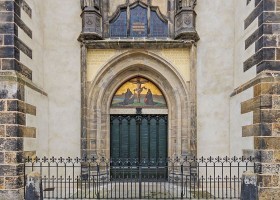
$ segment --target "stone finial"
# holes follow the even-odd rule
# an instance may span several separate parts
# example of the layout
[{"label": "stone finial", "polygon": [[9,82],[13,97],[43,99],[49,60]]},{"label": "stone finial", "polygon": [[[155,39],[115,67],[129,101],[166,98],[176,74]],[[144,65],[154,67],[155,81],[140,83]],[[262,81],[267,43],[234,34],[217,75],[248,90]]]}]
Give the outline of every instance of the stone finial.
[{"label": "stone finial", "polygon": [[191,9],[193,10],[197,4],[197,0],[177,0],[177,11],[180,11],[182,9]]},{"label": "stone finial", "polygon": [[84,10],[86,8],[94,8],[99,9],[100,1],[98,0],[80,0],[81,5],[81,9]]},{"label": "stone finial", "polygon": [[190,9],[194,9],[197,4],[197,0],[187,0],[187,7],[192,8]]}]

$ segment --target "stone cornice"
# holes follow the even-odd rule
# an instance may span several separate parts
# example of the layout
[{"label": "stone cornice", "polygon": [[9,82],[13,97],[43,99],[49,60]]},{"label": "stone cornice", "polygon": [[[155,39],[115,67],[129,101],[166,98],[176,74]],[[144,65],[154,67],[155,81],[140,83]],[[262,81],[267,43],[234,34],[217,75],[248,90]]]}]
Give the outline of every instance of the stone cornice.
[{"label": "stone cornice", "polygon": [[87,40],[82,42],[88,47],[86,48],[97,49],[126,49],[128,48],[133,49],[154,48],[158,49],[163,48],[184,48],[191,47],[191,45],[196,42],[192,40],[182,40],[162,39],[145,39],[141,38],[141,39],[136,38],[132,39],[118,39],[98,40]]}]

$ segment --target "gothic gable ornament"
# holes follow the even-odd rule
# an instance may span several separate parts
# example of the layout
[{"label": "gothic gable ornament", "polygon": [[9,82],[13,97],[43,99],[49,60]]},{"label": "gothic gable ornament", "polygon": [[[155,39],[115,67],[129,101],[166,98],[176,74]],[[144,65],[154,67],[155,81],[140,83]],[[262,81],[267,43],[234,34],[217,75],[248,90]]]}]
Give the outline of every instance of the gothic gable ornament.
[{"label": "gothic gable ornament", "polygon": [[122,38],[127,37],[168,37],[168,21],[165,16],[163,16],[157,7],[151,6],[139,1],[136,2],[129,5],[123,5],[118,8],[109,21],[110,31],[110,37],[118,37]]}]

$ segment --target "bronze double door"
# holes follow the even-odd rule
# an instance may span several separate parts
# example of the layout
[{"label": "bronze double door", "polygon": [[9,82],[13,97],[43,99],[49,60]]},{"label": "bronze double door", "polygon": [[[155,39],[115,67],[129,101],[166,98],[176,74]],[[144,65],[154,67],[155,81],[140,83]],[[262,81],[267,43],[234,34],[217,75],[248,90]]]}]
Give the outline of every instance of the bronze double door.
[{"label": "bronze double door", "polygon": [[158,162],[167,158],[167,145],[168,141],[167,134],[168,119],[167,115],[111,115],[111,132],[110,136],[111,146],[111,159],[114,160],[120,159],[123,160],[132,160],[140,162],[148,161],[151,162]]}]

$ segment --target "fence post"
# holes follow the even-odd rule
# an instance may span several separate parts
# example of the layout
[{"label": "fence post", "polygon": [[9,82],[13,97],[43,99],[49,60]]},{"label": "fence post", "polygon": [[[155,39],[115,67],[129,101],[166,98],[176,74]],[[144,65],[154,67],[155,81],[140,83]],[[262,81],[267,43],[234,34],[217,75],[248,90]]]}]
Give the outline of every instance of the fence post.
[{"label": "fence post", "polygon": [[254,172],[247,171],[242,175],[241,192],[241,200],[257,200],[258,198],[258,193],[257,178],[257,174],[253,173]]},{"label": "fence post", "polygon": [[40,173],[36,172],[31,172],[31,173],[27,175],[26,180],[26,186],[25,191],[26,189],[26,195],[25,199],[28,200],[43,200],[42,180]]},{"label": "fence post", "polygon": [[183,164],[181,164],[181,198],[182,200],[184,195],[183,190],[184,189],[183,186],[184,188],[183,184],[184,180],[183,175]]}]

